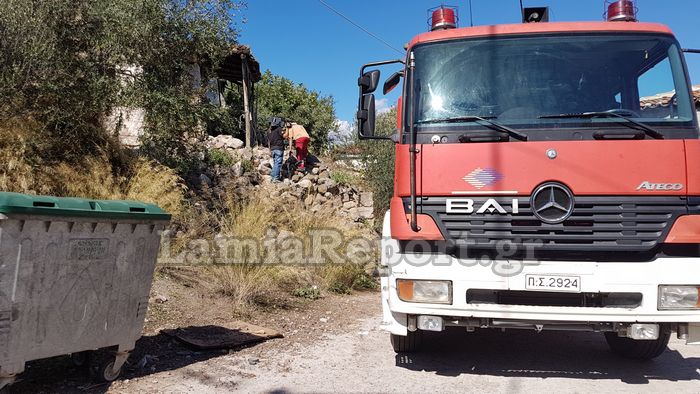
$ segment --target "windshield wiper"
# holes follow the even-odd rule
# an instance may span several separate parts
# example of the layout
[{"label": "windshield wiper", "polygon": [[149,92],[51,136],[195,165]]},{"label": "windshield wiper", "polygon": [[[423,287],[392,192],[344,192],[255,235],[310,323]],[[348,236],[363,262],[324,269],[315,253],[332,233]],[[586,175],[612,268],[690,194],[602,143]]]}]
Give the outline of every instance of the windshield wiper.
[{"label": "windshield wiper", "polygon": [[441,118],[427,119],[416,122],[416,124],[445,123],[475,122],[483,125],[491,129],[505,133],[514,138],[523,141],[527,141],[527,135],[523,134],[523,133],[506,126],[485,118],[477,116],[464,116],[462,117]]},{"label": "windshield wiper", "polygon": [[577,118],[614,118],[626,120],[622,124],[630,128],[643,131],[647,135],[656,139],[664,139],[663,134],[656,130],[644,124],[631,119],[626,116],[612,112],[586,112],[582,113],[563,114],[549,115],[544,115],[537,117],[540,119],[554,119]]}]

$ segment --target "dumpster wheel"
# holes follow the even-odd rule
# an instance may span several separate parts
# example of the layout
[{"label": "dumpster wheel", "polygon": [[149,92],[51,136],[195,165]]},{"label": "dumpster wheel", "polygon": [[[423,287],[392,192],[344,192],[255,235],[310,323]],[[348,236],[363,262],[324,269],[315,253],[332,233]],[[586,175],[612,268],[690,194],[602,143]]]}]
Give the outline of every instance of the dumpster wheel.
[{"label": "dumpster wheel", "polygon": [[113,382],[118,378],[122,371],[124,362],[120,362],[120,366],[115,370],[114,366],[117,361],[118,356],[115,356],[115,353],[110,351],[97,350],[90,353],[87,366],[89,375],[95,380],[99,382]]}]

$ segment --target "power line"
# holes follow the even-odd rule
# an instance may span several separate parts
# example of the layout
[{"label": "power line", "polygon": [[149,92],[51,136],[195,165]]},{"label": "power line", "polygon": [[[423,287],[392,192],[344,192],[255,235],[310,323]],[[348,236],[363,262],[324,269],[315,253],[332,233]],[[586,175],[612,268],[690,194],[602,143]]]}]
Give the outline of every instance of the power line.
[{"label": "power line", "polygon": [[472,0],[469,0],[469,6],[470,22],[470,26],[473,27],[473,19],[472,4]]},{"label": "power line", "polygon": [[327,8],[350,23],[364,32],[382,43],[391,49],[403,55],[404,52],[396,48],[380,37],[374,34],[353,21],[343,14],[331,6],[323,0],[319,0],[320,3]]}]

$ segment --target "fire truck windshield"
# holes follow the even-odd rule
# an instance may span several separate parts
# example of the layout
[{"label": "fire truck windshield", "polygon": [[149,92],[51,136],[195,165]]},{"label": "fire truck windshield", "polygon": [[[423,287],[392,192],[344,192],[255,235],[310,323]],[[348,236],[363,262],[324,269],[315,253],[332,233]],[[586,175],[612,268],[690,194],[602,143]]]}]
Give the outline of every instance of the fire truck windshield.
[{"label": "fire truck windshield", "polygon": [[441,124],[440,119],[479,117],[490,119],[520,129],[582,128],[621,127],[611,117],[549,116],[555,114],[576,114],[611,111],[667,133],[676,128],[692,128],[694,111],[679,47],[672,37],[663,35],[619,34],[580,34],[506,37],[456,40],[425,44],[414,47],[415,63],[413,98],[415,130],[419,133],[439,129],[458,132],[465,128],[484,127],[472,122],[461,125],[457,122]]}]

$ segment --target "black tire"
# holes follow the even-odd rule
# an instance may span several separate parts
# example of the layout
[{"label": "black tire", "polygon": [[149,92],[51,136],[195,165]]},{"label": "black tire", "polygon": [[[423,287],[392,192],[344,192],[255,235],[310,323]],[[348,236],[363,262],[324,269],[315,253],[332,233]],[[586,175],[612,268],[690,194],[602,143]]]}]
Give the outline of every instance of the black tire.
[{"label": "black tire", "polygon": [[419,351],[422,345],[423,339],[423,333],[420,331],[411,332],[409,331],[407,336],[404,336],[391,334],[391,343],[393,348],[396,353],[406,353],[415,352]]},{"label": "black tire", "polygon": [[665,351],[669,342],[671,333],[669,330],[662,330],[657,340],[636,340],[629,338],[619,336],[614,332],[605,332],[605,338],[612,352],[620,356],[627,358],[641,360],[649,360],[657,357]]}]

